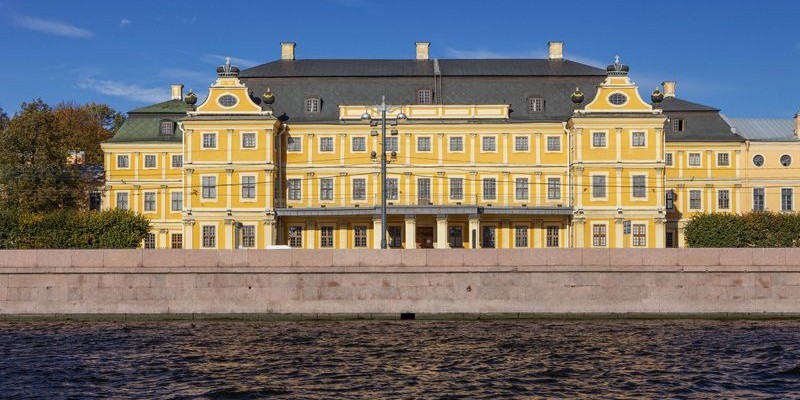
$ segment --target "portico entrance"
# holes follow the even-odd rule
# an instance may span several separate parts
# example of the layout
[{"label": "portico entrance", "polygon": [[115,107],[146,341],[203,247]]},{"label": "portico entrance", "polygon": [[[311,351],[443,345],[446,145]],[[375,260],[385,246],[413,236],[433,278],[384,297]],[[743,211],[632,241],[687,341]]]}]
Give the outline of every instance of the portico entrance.
[{"label": "portico entrance", "polygon": [[417,248],[425,248],[432,249],[434,246],[434,240],[433,227],[419,227],[419,225],[416,229],[416,244]]}]

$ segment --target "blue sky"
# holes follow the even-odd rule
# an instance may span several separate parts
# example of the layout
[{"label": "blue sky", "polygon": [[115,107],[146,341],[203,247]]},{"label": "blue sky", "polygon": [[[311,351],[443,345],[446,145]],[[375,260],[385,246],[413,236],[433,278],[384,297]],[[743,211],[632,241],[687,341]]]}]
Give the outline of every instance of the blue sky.
[{"label": "blue sky", "polygon": [[78,1],[0,0],[0,35],[5,72],[0,75],[0,107],[11,113],[18,109],[20,102],[40,97],[53,105],[60,101],[105,102],[123,111],[169,98],[170,83],[184,83],[202,97],[215,76],[214,70],[228,55],[243,68],[280,58],[280,41],[297,41],[297,58],[414,58],[414,41],[430,41],[432,58],[544,58],[548,41],[565,41],[565,58],[603,67],[618,54],[631,68],[631,76],[646,96],[661,80],[677,80],[677,97],[721,108],[729,116],[790,117],[800,109],[800,32],[797,28],[800,1],[662,1],[658,2],[560,1],[380,1],[376,0],[220,1],[130,1],[84,0]]}]

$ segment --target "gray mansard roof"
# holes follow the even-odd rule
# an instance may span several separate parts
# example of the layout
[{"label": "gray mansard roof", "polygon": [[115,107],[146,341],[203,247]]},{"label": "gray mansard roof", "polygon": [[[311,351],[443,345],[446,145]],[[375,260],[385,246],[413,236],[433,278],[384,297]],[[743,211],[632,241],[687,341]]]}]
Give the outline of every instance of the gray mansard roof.
[{"label": "gray mansard roof", "polygon": [[[383,94],[389,104],[415,104],[417,89],[431,89],[442,104],[510,104],[511,110],[509,121],[514,122],[539,121],[566,121],[576,108],[569,98],[577,86],[591,99],[594,95],[597,87],[605,78],[606,72],[601,69],[567,60],[530,59],[474,60],[442,60],[279,60],[241,71],[240,78],[257,97],[269,87],[277,98],[273,106],[276,115],[294,123],[339,122],[338,105],[367,105],[379,103]],[[545,112],[528,114],[527,103],[529,97],[543,97],[545,102]],[[304,100],[309,97],[321,98],[321,111],[314,114],[304,113]],[[434,75],[435,63],[438,67],[441,89],[437,90]]]},{"label": "gray mansard roof", "polygon": [[[728,142],[732,141],[739,142],[745,141],[742,137],[734,133],[730,125],[722,116],[719,109],[691,102],[673,97],[667,97],[660,103],[654,106],[660,108],[669,120],[666,125],[665,132],[665,140],[675,142],[694,142],[701,141]],[[684,130],[680,132],[673,131],[671,122],[677,119],[685,120]]]},{"label": "gray mansard roof", "polygon": [[757,141],[796,141],[800,140],[794,135],[795,125],[795,121],[790,118],[777,119],[769,118],[730,118],[731,124],[734,128],[736,133],[748,140]]}]

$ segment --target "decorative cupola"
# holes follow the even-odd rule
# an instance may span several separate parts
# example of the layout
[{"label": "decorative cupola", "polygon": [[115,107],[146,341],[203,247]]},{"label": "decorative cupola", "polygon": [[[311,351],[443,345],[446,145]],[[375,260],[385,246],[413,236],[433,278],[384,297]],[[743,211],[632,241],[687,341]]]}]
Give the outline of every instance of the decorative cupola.
[{"label": "decorative cupola", "polygon": [[625,64],[620,64],[620,57],[617,55],[613,64],[607,66],[606,70],[608,76],[627,76],[629,71],[629,66]]},{"label": "decorative cupola", "polygon": [[576,104],[579,104],[583,102],[585,97],[578,87],[577,86],[575,90],[571,95],[571,101]]},{"label": "decorative cupola", "polygon": [[195,103],[196,104],[198,100],[197,96],[193,93],[192,89],[190,88],[189,92],[185,95],[184,100],[186,104],[193,108],[194,108]]},{"label": "decorative cupola", "polygon": [[664,94],[660,91],[658,87],[656,87],[656,88],[651,94],[651,100],[653,104],[661,103],[664,99]]},{"label": "decorative cupola", "polygon": [[238,77],[240,71],[238,67],[234,65],[231,65],[230,61],[230,57],[226,57],[226,61],[225,65],[218,66],[216,71],[219,77]]},{"label": "decorative cupola", "polygon": [[[606,68],[607,76],[603,83],[597,86],[597,90],[593,100],[581,109],[577,109],[576,113],[582,114],[591,113],[660,113],[660,110],[654,111],[652,106],[641,98],[636,84],[631,81],[629,75],[630,67],[620,62],[620,57],[615,55],[613,63]],[[653,94],[654,102],[661,101],[663,95],[659,92]],[[578,96],[579,90],[572,94],[573,101],[582,100],[582,94]]]}]

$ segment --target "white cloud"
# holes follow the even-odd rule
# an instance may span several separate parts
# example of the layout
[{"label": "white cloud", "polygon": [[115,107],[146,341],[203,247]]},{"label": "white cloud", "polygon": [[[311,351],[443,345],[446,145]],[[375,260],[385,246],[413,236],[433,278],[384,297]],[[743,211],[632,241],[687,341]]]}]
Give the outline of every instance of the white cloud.
[{"label": "white cloud", "polygon": [[138,101],[154,103],[168,100],[170,96],[169,88],[165,87],[151,88],[142,87],[135,84],[129,84],[124,82],[107,80],[98,80],[91,78],[87,78],[78,82],[77,86],[82,89],[92,90],[106,95],[125,98]]},{"label": "white cloud", "polygon": [[14,20],[18,26],[35,31],[51,34],[59,36],[88,39],[93,37],[93,33],[87,30],[59,21],[42,19],[25,16],[19,16]]},{"label": "white cloud", "polygon": [[[230,57],[231,64],[237,66],[241,68],[248,68],[260,64],[260,63],[255,61],[234,57]],[[214,63],[220,65],[224,64],[226,60],[226,56],[223,55],[206,53],[202,57],[203,61],[210,63]]]},{"label": "white cloud", "polygon": [[123,18],[120,22],[119,24],[120,28],[124,28],[133,23],[132,22],[132,21],[128,19]]},{"label": "white cloud", "polygon": [[166,68],[159,71],[158,75],[163,78],[184,80],[189,81],[210,81],[214,79],[214,75],[209,70],[209,73],[177,68]]}]

